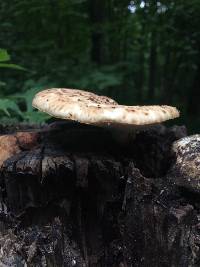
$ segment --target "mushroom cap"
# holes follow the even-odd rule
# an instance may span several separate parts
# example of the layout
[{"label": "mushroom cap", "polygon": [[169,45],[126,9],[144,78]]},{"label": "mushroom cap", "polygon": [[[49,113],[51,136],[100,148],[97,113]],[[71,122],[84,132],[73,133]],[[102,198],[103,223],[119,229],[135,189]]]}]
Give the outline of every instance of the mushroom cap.
[{"label": "mushroom cap", "polygon": [[72,89],[52,88],[37,93],[33,100],[33,106],[41,111],[45,112],[54,117],[64,119],[77,121],[82,123],[102,126],[105,125],[120,125],[137,126],[157,124],[167,120],[179,117],[179,111],[174,107],[164,105],[160,106],[129,106],[119,105],[111,98],[104,96],[100,96],[93,93],[81,90]]}]

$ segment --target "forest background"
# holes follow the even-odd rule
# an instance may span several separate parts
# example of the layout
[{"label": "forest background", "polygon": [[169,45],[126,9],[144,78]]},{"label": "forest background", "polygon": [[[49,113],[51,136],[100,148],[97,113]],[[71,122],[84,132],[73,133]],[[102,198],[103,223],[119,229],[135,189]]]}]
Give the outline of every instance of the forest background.
[{"label": "forest background", "polygon": [[32,97],[39,90],[50,87],[82,88],[112,97],[122,104],[136,105],[149,104],[167,104],[177,106],[181,111],[181,118],[174,123],[187,125],[190,132],[199,132],[200,126],[200,0],[142,0],[129,1],[125,0],[5,0],[0,0],[0,123],[14,123],[20,121],[41,123],[47,120],[48,116],[35,111],[31,106]]}]

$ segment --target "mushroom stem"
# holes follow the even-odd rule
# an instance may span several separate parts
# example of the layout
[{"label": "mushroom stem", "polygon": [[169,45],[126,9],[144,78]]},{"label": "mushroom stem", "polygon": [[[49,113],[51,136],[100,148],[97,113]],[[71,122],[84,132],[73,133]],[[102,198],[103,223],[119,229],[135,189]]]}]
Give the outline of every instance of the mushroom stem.
[{"label": "mushroom stem", "polygon": [[134,140],[136,135],[138,131],[137,127],[124,127],[119,125],[115,126],[111,125],[109,125],[106,127],[111,134],[112,138],[119,144],[123,146],[124,146],[130,143],[131,140]]},{"label": "mushroom stem", "polygon": [[107,127],[108,130],[111,134],[114,140],[119,144],[123,146],[129,145],[135,138],[138,132],[145,131],[154,126],[152,125],[134,126],[132,125],[118,125],[108,124]]}]

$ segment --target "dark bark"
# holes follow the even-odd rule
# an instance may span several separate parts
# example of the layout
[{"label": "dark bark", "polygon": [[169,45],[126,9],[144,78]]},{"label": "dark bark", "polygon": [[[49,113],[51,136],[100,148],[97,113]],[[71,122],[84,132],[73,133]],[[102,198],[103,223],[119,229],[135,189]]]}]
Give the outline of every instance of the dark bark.
[{"label": "dark bark", "polygon": [[[56,123],[36,129],[20,132],[20,128],[11,137],[16,139],[17,152],[11,152],[1,167],[0,176],[1,193],[0,228],[0,260],[1,266],[25,266],[25,261],[28,266],[112,266],[171,267],[198,266],[200,260],[199,247],[199,225],[198,220],[200,207],[198,198],[193,199],[186,185],[183,190],[179,182],[181,177],[180,171],[173,167],[176,162],[176,155],[171,152],[172,142],[186,135],[184,127],[173,127],[168,129],[163,126],[158,126],[137,134],[136,138],[124,147],[116,143],[110,134],[103,129],[75,124]],[[9,128],[2,127],[1,134],[8,132]],[[6,149],[5,140],[3,145],[0,138],[0,145]],[[12,135],[6,134],[7,142]]]}]

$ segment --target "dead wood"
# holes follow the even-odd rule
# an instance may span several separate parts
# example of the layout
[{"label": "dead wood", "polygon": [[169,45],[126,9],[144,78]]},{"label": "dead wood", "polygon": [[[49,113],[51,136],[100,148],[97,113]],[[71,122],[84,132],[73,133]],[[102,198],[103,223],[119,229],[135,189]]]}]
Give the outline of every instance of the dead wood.
[{"label": "dead wood", "polygon": [[[144,267],[199,266],[200,262],[199,246],[200,242],[199,221],[199,202],[198,191],[194,193],[189,189],[176,181],[181,179],[180,171],[175,167],[177,155],[173,152],[172,147],[173,142],[186,135],[185,128],[176,126],[169,128],[162,126],[155,127],[145,132],[141,132],[125,147],[119,145],[106,130],[93,127],[61,122],[39,127],[11,129],[7,128],[1,131],[0,142],[0,159],[2,155],[0,175],[1,202],[0,219],[0,266],[87,266],[108,267],[139,266]],[[7,145],[12,143],[12,149]]]}]

